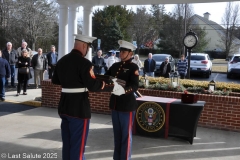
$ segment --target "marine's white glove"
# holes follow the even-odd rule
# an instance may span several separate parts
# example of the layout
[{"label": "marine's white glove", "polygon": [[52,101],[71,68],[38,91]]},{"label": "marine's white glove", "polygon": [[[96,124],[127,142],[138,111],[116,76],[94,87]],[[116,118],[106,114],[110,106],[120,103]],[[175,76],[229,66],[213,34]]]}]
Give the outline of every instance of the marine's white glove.
[{"label": "marine's white glove", "polygon": [[123,87],[116,82],[117,79],[115,78],[114,80],[113,78],[114,86],[112,94],[120,96],[120,95],[125,94],[125,91]]}]

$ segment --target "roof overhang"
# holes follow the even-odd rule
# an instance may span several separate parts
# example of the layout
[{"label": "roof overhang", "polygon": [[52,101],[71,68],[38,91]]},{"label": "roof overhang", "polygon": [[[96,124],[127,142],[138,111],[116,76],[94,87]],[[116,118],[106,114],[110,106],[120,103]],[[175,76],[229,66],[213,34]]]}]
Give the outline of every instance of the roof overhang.
[{"label": "roof overhang", "polygon": [[79,6],[90,5],[94,6],[111,5],[142,5],[159,4],[176,4],[193,3],[204,3],[221,2],[226,2],[226,0],[66,0],[56,0],[60,3],[71,4],[78,4]]}]

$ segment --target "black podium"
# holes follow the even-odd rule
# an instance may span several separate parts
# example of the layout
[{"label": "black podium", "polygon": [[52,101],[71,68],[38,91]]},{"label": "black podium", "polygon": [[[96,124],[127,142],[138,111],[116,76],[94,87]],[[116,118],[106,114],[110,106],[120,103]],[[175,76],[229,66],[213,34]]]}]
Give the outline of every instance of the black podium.
[{"label": "black podium", "polygon": [[136,113],[135,121],[133,127],[133,134],[137,134],[146,136],[157,137],[163,137],[168,138],[168,136],[172,136],[182,138],[188,141],[192,144],[193,143],[193,139],[196,135],[197,124],[205,103],[204,101],[199,101],[196,103],[191,104],[181,103],[181,99],[168,98],[158,97],[146,96],[142,96],[144,97],[137,98],[138,106]]},{"label": "black podium", "polygon": [[205,104],[205,101],[199,101],[196,103],[191,104],[181,103],[181,101],[182,100],[178,99],[177,100],[172,103],[171,102],[170,108],[169,117],[169,136],[172,136],[181,138],[185,139],[191,143],[192,145],[193,141],[193,138],[196,137],[196,133],[198,122],[200,116],[202,111]]}]

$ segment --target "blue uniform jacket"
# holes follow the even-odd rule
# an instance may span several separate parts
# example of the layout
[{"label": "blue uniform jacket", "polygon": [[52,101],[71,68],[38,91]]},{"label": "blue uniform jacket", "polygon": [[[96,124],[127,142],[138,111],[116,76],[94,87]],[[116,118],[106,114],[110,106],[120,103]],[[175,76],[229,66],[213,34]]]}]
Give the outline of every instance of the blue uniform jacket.
[{"label": "blue uniform jacket", "polygon": [[2,58],[1,56],[0,58],[0,77],[3,78],[4,77],[9,78],[10,76],[10,66],[7,60]]},{"label": "blue uniform jacket", "polygon": [[110,98],[110,102],[109,107],[114,110],[121,111],[125,112],[134,111],[137,109],[137,103],[136,99],[134,95],[134,92],[138,90],[139,82],[139,75],[138,70],[139,70],[138,66],[134,63],[131,62],[131,59],[125,62],[117,62],[113,64],[105,74],[105,75],[109,75],[125,81],[126,83],[125,88],[124,86],[125,92],[125,94],[119,96],[112,94]]}]

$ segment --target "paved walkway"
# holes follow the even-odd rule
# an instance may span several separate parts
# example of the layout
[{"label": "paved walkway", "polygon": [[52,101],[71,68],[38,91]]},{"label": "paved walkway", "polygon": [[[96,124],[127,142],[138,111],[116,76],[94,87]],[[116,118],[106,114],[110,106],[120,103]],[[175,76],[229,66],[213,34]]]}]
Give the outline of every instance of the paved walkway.
[{"label": "paved walkway", "polygon": [[[60,119],[57,114],[57,110],[52,108],[26,106],[21,104],[26,101],[31,101],[36,97],[41,96],[41,89],[35,89],[31,90],[28,90],[28,96],[20,95],[19,97],[15,97],[16,92],[7,92],[6,98],[7,102],[0,102],[0,113],[3,112],[1,108],[20,108],[25,106],[25,110],[0,115],[0,160],[5,159],[54,159],[61,160],[61,150]],[[137,160],[240,160],[240,133],[198,127],[197,131],[197,135],[192,146],[186,141],[181,139],[170,137],[168,139],[160,138],[153,138],[134,135],[133,138],[132,159]],[[87,160],[112,160],[113,148],[113,135],[110,115],[96,114],[92,114],[92,116],[86,150],[86,156]],[[6,156],[9,158],[4,158]]]}]

